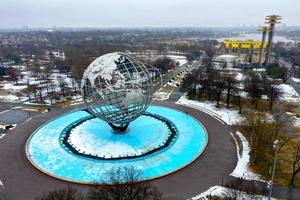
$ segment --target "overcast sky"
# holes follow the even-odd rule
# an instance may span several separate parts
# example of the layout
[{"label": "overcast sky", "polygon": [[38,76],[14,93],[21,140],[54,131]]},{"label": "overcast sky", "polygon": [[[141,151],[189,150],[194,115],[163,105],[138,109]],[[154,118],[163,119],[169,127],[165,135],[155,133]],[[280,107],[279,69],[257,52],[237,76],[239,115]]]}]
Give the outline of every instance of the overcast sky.
[{"label": "overcast sky", "polygon": [[19,28],[23,26],[34,27],[105,27],[160,26],[214,26],[261,25],[264,21],[264,16],[272,14],[277,14],[283,16],[283,22],[288,25],[295,25],[300,26],[300,0],[0,0],[0,28]]}]

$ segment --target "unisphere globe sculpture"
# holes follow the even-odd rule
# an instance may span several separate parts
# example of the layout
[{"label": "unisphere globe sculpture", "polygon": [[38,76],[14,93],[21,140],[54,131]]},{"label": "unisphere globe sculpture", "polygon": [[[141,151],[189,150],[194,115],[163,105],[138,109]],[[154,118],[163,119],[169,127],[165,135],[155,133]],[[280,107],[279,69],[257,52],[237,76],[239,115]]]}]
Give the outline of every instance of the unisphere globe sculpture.
[{"label": "unisphere globe sculpture", "polygon": [[125,131],[131,121],[142,115],[150,103],[152,95],[152,80],[146,67],[143,63],[137,60],[125,53],[117,52],[103,55],[94,60],[85,71],[83,77],[81,85],[81,90],[83,98],[87,106],[88,111],[93,115],[105,121],[116,131]]}]

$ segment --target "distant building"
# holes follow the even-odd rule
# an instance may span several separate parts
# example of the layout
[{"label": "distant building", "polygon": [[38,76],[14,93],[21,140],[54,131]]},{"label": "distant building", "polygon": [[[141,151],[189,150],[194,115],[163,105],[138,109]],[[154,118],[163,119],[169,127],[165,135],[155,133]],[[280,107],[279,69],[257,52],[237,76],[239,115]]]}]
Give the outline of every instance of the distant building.
[{"label": "distant building", "polygon": [[64,52],[58,51],[52,51],[50,52],[49,51],[49,55],[51,53],[53,56],[53,57],[58,59],[65,60],[65,56]]},{"label": "distant building", "polygon": [[15,62],[16,61],[7,59],[4,59],[0,60],[0,65],[3,66],[7,66],[5,67],[10,66],[15,64]]},{"label": "distant building", "polygon": [[216,68],[233,68],[238,67],[241,62],[241,60],[238,56],[227,54],[223,54],[218,56],[213,59],[213,63]]},{"label": "distant building", "polygon": [[[249,49],[251,48],[256,49],[260,49],[261,47],[261,41],[247,40],[243,41],[239,40],[225,40],[224,39],[223,44],[226,49],[235,49],[239,48],[244,49]],[[264,46],[267,47],[267,43],[264,43]]]}]

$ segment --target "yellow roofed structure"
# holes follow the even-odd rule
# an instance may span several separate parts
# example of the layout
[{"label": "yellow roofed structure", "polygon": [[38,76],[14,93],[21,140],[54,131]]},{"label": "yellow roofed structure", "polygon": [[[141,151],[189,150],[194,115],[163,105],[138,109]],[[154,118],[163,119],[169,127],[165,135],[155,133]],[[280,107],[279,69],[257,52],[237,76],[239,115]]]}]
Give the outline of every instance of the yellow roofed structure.
[{"label": "yellow roofed structure", "polygon": [[[248,40],[244,41],[238,40],[224,40],[223,43],[224,47],[227,48],[236,48],[249,49],[253,47],[253,49],[260,49],[261,47],[261,41]],[[264,45],[266,48],[267,44],[267,43],[265,43]]]}]

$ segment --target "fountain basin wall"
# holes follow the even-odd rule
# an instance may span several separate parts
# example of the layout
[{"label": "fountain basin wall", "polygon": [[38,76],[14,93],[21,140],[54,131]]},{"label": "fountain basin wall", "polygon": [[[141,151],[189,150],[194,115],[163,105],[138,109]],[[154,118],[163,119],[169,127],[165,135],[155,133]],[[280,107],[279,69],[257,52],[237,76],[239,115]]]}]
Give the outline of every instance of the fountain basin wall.
[{"label": "fountain basin wall", "polygon": [[71,112],[58,117],[44,124],[31,135],[26,144],[26,154],[29,161],[38,169],[47,174],[56,178],[72,182],[88,184],[98,183],[96,184],[107,183],[106,172],[114,168],[130,167],[134,167],[142,171],[140,181],[157,178],[174,172],[186,166],[199,157],[206,147],[208,138],[205,128],[201,123],[192,117],[179,111],[165,107],[157,106],[149,106],[147,112],[160,116],[172,122],[177,131],[176,136],[168,145],[153,152],[135,158],[134,155],[142,154],[163,145],[170,136],[170,129],[163,121],[143,115],[131,122],[126,133],[122,134],[115,134],[107,123],[97,118],[92,118],[72,128],[70,132],[69,141],[75,149],[87,155],[94,155],[106,158],[115,158],[122,157],[122,159],[96,159],[86,156],[76,155],[65,146],[62,141],[62,136],[66,127],[70,127],[80,119],[92,117],[89,113],[83,110]]}]

